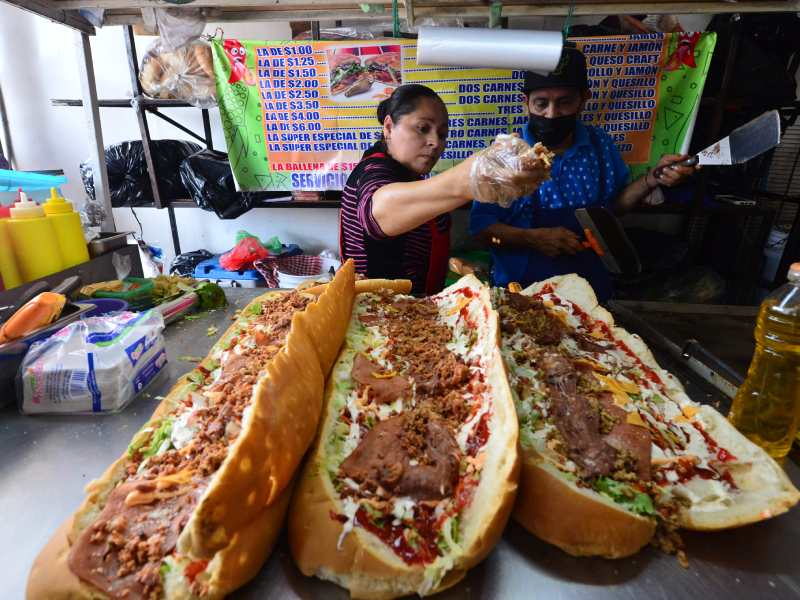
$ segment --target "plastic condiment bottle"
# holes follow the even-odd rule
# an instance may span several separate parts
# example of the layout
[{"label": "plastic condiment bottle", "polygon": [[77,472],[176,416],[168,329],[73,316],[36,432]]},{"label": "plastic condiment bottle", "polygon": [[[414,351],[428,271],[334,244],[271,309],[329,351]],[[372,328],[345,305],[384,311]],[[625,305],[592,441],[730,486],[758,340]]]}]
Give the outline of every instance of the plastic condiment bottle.
[{"label": "plastic condiment bottle", "polygon": [[49,200],[43,204],[44,213],[51,221],[55,230],[59,248],[65,269],[80,264],[89,260],[87,245],[84,237],[79,214],[73,210],[73,205],[63,197],[59,196],[55,188],[51,188],[51,192]]},{"label": "plastic condiment bottle", "polygon": [[11,217],[7,221],[7,228],[22,279],[26,282],[45,276],[63,269],[63,264],[54,228],[51,220],[45,216],[44,210],[33,201],[29,201],[25,193],[20,191],[20,200],[10,208]]},{"label": "plastic condiment bottle", "polygon": [[6,206],[0,206],[0,276],[2,279],[2,286],[0,289],[11,289],[20,285],[22,281],[17,264],[7,226],[7,220],[10,216],[10,207]]},{"label": "plastic condiment bottle", "polygon": [[749,439],[763,448],[775,459],[782,460],[789,451],[800,421],[800,263],[793,263],[788,274],[788,283],[771,293],[761,305],[755,330],[756,349],[745,381],[739,389],[729,416],[730,421]]}]

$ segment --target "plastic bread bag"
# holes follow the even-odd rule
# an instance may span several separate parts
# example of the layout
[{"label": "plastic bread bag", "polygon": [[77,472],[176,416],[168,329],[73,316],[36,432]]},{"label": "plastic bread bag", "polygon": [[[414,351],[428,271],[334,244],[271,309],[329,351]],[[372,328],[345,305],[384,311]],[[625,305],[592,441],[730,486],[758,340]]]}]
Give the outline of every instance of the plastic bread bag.
[{"label": "plastic bread bag", "polygon": [[68,413],[83,414],[109,413],[121,410],[138,394],[148,386],[163,369],[167,362],[163,335],[164,323],[160,312],[151,310],[141,313],[125,312],[112,316],[88,318],[69,324],[47,339],[34,343],[23,360],[18,376],[17,386],[20,411],[26,414]]},{"label": "plastic bread bag", "polygon": [[149,47],[142,60],[139,78],[144,92],[152,98],[181,100],[200,108],[208,108],[216,105],[216,87],[213,69],[213,62],[210,44],[200,39],[195,39],[173,50],[167,49],[163,40],[158,39]]},{"label": "plastic bread bag", "polygon": [[470,171],[470,183],[473,197],[480,202],[498,204],[506,209],[518,198],[534,192],[542,182],[548,179],[554,155],[541,144],[537,143],[532,147],[516,135],[498,135],[492,145],[477,154]]}]

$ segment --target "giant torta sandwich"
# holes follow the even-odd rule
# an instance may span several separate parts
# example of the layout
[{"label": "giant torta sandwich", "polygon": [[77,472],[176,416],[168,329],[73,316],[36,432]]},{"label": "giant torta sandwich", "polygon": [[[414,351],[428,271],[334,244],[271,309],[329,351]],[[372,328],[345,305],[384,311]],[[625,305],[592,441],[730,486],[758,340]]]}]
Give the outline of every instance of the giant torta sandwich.
[{"label": "giant torta sandwich", "polygon": [[690,400],[677,379],[660,367],[641,339],[615,326],[612,316],[599,305],[589,284],[575,274],[548,279],[519,293],[496,289],[494,301],[501,317],[502,347],[519,418],[522,465],[514,517],[532,533],[574,555],[626,556],[636,552],[658,532],[665,549],[678,540],[667,533],[677,528],[716,530],[734,527],[770,518],[788,510],[800,497],[784,472],[765,452],[738,433],[718,411]]},{"label": "giant torta sandwich", "polygon": [[338,353],[351,312],[354,289],[353,262],[347,263],[319,296],[292,292],[270,292],[252,301],[196,368],[180,379],[132,441],[127,452],[87,487],[87,497],[78,510],[58,531],[34,563],[28,583],[28,598],[84,598],[88,599],[219,598],[252,578],[270,553],[285,516],[294,472],[315,435],[322,406],[324,380]]},{"label": "giant torta sandwich", "polygon": [[489,290],[469,275],[437,295],[422,299],[384,293],[358,293],[344,345],[328,381],[320,434],[297,485],[289,516],[289,542],[300,571],[338,583],[358,598],[391,598],[414,593],[429,595],[452,585],[489,552],[501,534],[512,507],[517,478],[517,428],[513,403],[499,350],[498,318],[490,303]]}]

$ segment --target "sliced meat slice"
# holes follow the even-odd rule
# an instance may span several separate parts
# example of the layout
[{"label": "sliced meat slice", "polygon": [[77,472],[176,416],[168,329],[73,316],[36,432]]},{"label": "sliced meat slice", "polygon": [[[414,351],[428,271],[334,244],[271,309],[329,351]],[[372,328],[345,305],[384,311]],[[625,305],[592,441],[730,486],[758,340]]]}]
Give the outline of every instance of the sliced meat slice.
[{"label": "sliced meat slice", "polygon": [[360,352],[355,358],[352,369],[351,375],[358,384],[369,387],[376,404],[389,404],[402,397],[409,398],[410,382],[404,377],[387,373],[377,364],[372,361]]},{"label": "sliced meat slice", "polygon": [[577,373],[571,361],[560,354],[553,352],[544,352],[537,361],[537,366],[543,371],[545,380],[548,385],[567,395],[575,395],[577,388]]},{"label": "sliced meat slice", "polygon": [[132,481],[121,484],[112,491],[103,510],[93,524],[83,531],[69,553],[68,564],[73,573],[113,598],[125,598],[129,600],[160,597],[161,577],[153,578],[152,573],[157,573],[162,559],[173,551],[179,535],[189,518],[199,495],[195,488],[187,486],[183,493],[144,504],[125,505],[126,497],[133,492],[149,492],[155,489],[153,481]]},{"label": "sliced meat slice", "polygon": [[443,420],[430,413],[418,410],[389,418],[379,423],[366,434],[359,445],[343,462],[340,469],[341,475],[373,489],[379,485],[395,495],[412,497],[418,500],[434,500],[451,496],[458,481],[460,451],[456,441]]},{"label": "sliced meat slice", "polygon": [[614,471],[617,452],[604,441],[600,429],[600,415],[585,396],[565,394],[557,390],[551,390],[551,407],[557,428],[566,446],[569,458],[578,465],[582,476],[588,478],[609,474]]},{"label": "sliced meat slice", "polygon": [[635,472],[640,480],[647,481],[651,480],[651,459],[652,445],[650,433],[646,428],[626,423],[627,412],[614,404],[610,394],[601,394],[600,399],[602,408],[617,421],[612,427],[608,434],[604,438],[605,442],[616,450],[621,456],[630,458],[634,465]]}]

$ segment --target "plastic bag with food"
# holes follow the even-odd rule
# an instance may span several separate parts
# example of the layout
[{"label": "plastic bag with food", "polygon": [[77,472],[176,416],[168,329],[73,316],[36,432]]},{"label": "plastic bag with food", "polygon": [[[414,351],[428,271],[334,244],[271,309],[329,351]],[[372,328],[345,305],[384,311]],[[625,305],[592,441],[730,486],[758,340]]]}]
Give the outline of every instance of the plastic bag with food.
[{"label": "plastic bag with food", "polygon": [[216,105],[216,91],[211,50],[210,44],[198,38],[173,50],[166,49],[164,41],[158,39],[149,47],[142,60],[140,79],[143,91],[150,97],[162,99],[175,99],[184,101],[200,108],[208,108]]},{"label": "plastic bag with food", "polygon": [[549,178],[554,154],[538,142],[532,147],[516,135],[498,135],[490,147],[477,154],[470,170],[470,183],[473,196],[476,200],[486,203],[495,203],[505,208],[511,205],[517,198],[531,193],[537,189],[541,183]]}]

